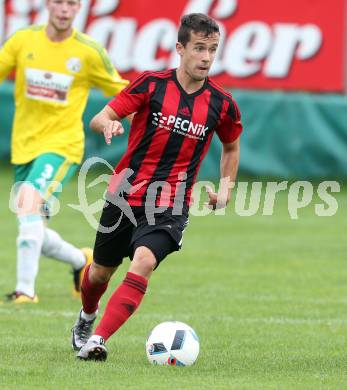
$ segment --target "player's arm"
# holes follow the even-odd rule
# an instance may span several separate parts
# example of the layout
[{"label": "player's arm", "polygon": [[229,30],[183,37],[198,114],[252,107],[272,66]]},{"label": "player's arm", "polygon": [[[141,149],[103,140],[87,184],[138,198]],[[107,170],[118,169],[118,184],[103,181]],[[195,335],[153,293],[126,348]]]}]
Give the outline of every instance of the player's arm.
[{"label": "player's arm", "polygon": [[[105,140],[107,144],[110,144],[113,136],[119,136],[124,133],[124,129],[122,124],[121,119],[117,114],[110,106],[106,105],[103,110],[102,110],[97,114],[93,117],[90,123],[90,127],[93,131],[104,134]],[[126,118],[131,124],[134,114],[127,116]]]},{"label": "player's arm", "polygon": [[[114,96],[118,94],[129,84],[128,80],[122,78],[112,63],[106,50],[100,45],[92,40],[93,46],[96,50],[91,51],[90,55],[89,64],[89,79],[91,86],[96,87],[103,91],[106,96]],[[88,40],[90,37],[84,39]]]},{"label": "player's arm", "polygon": [[16,33],[9,39],[4,43],[0,50],[0,83],[9,75],[11,71],[15,68],[17,59],[17,53],[19,49],[20,41],[20,34]]},{"label": "player's arm", "polygon": [[94,116],[90,123],[90,126],[93,131],[104,134],[105,140],[107,144],[110,144],[113,136],[119,136],[124,133],[124,129],[120,121],[121,119],[115,111],[107,104],[98,114]]},{"label": "player's arm", "polygon": [[221,178],[218,193],[213,192],[210,187],[206,187],[209,198],[208,206],[214,209],[219,208],[225,208],[231,197],[231,191],[234,186],[237,174],[239,164],[240,152],[240,142],[239,138],[243,128],[241,121],[241,115],[238,107],[235,101],[231,99],[227,110],[216,130],[217,133],[223,145],[220,164],[220,176]]},{"label": "player's arm", "polygon": [[[97,49],[91,52],[89,75],[89,80],[91,85],[102,90],[106,96],[114,96],[120,93],[129,83],[129,81],[122,78],[114,67],[105,49],[97,43],[93,41],[93,47]],[[107,105],[104,109],[95,116],[90,123],[91,130],[104,134],[106,143],[110,145],[112,136],[118,136],[124,134],[124,129],[120,121],[121,118],[117,115],[115,111]],[[88,41],[89,37],[84,36],[84,39]]]},{"label": "player's arm", "polygon": [[239,163],[240,153],[240,143],[239,138],[234,141],[230,143],[223,143],[220,165],[220,185],[218,193],[213,192],[209,186],[205,187],[209,197],[208,205],[214,209],[224,208],[230,200],[231,196],[231,191],[234,185],[237,175]]},{"label": "player's arm", "polygon": [[96,69],[99,69],[93,74],[92,78],[94,86],[95,86],[102,90],[106,96],[113,96],[118,94],[129,84],[128,80],[122,78],[118,72],[113,66],[110,61],[108,57],[105,57],[105,61],[110,65],[106,68],[104,64],[99,64],[99,66],[95,66]]},{"label": "player's arm", "polygon": [[113,136],[118,136],[124,134],[124,129],[120,121],[121,119],[126,118],[131,122],[135,113],[139,111],[148,97],[148,77],[144,74],[139,76],[139,78],[135,80],[126,88],[121,91],[114,99],[109,102],[107,106],[92,119],[90,126],[95,132],[103,133],[107,144],[110,144]]}]

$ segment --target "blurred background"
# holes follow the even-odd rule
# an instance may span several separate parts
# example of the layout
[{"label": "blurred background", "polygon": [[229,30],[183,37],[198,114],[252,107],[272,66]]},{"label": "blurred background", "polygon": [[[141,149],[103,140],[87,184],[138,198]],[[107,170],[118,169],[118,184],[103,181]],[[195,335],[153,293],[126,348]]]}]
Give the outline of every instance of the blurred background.
[{"label": "blurred background", "polygon": [[[273,0],[179,0],[163,3],[157,0],[82,0],[82,9],[76,22],[76,28],[89,34],[106,47],[115,66],[123,76],[131,80],[144,70],[160,70],[176,66],[178,60],[175,51],[178,23],[183,14],[191,12],[204,12],[217,20],[221,28],[222,36],[220,47],[211,75],[218,83],[232,92],[240,106],[245,129],[242,138],[242,151],[240,172],[251,176],[302,179],[347,177],[347,106],[345,94],[346,86],[346,0],[293,0],[289,2]],[[44,0],[0,0],[0,43],[18,29],[31,23],[43,23],[46,19]],[[126,138],[117,140],[117,147],[106,148],[102,137],[93,134],[88,128],[89,119],[109,101],[98,92],[92,91],[84,118],[86,126],[86,157],[97,155],[105,158],[112,164],[116,163],[126,146]],[[0,128],[1,132],[0,161],[7,163],[10,158],[9,153],[13,107],[13,84],[10,80],[0,85]],[[216,136],[202,168],[200,178],[218,179],[220,146]]]}]

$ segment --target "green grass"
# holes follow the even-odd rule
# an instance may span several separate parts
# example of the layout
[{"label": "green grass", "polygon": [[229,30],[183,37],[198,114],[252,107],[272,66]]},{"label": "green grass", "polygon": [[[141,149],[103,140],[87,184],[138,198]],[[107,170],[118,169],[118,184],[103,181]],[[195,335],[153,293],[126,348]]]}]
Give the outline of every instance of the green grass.
[{"label": "green grass", "polygon": [[[183,250],[167,258],[153,276],[146,297],[138,312],[108,341],[109,357],[106,363],[82,362],[76,360],[70,345],[70,331],[80,306],[79,301],[71,298],[71,277],[67,266],[42,257],[36,290],[41,300],[38,305],[15,307],[8,304],[0,305],[0,389],[273,389],[343,389],[347,387],[347,301],[346,220],[347,190],[337,195],[339,210],[335,216],[322,218],[315,215],[313,204],[299,211],[299,220],[290,220],[287,209],[287,193],[280,193],[273,217],[263,217],[260,212],[252,217],[238,217],[230,205],[226,216],[192,217],[190,225],[185,233]],[[186,322],[194,328],[200,337],[201,351],[197,363],[191,367],[155,367],[148,363],[145,354],[144,344],[150,329],[160,322],[172,319]],[[16,263],[15,254],[16,224],[14,215],[8,210],[8,194],[12,179],[10,170],[1,171],[0,213],[1,263],[0,294],[8,292],[14,288]],[[79,212],[68,207],[67,203],[78,203],[76,192],[76,181],[72,181],[65,189],[61,199],[61,211],[49,224],[77,246],[92,245],[95,233]],[[129,263],[127,259],[113,280],[101,305],[103,310],[106,299],[123,277]],[[101,185],[90,190],[90,198],[95,198],[102,192]]]}]

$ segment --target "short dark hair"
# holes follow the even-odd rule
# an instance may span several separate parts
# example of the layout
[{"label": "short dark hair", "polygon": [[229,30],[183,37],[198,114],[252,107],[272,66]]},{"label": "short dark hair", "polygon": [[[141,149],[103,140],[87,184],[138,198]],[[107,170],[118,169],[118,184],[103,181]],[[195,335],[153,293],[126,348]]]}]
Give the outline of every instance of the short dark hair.
[{"label": "short dark hair", "polygon": [[185,15],[181,18],[181,23],[178,32],[178,41],[185,47],[190,40],[191,32],[198,33],[203,33],[207,37],[214,33],[220,33],[218,24],[215,20],[211,18],[207,15],[202,13],[193,13]]}]

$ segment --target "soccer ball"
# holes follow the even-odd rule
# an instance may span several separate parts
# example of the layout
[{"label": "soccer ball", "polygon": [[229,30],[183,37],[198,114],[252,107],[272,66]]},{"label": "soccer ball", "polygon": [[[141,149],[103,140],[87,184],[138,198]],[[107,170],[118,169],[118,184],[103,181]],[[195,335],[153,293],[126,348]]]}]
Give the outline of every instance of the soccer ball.
[{"label": "soccer ball", "polygon": [[162,322],[152,330],[146,342],[146,351],[149,362],[156,365],[164,365],[187,366],[193,365],[199,355],[199,340],[197,335],[191,327],[184,323],[176,321]]}]

